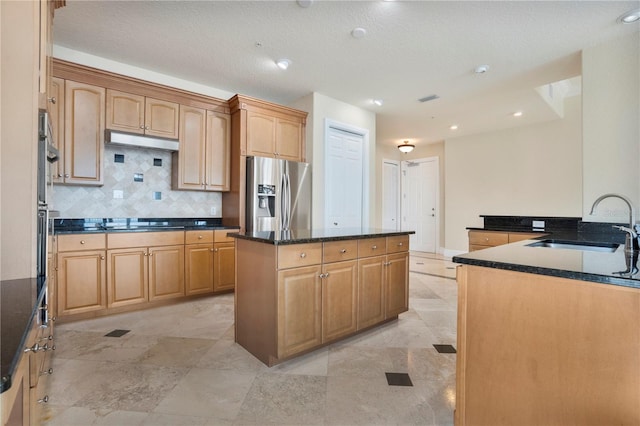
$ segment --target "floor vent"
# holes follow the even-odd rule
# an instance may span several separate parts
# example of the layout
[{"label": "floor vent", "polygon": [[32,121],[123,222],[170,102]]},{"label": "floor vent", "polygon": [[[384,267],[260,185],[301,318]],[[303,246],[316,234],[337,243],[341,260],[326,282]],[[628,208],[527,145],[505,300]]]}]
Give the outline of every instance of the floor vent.
[{"label": "floor vent", "polygon": [[445,344],[433,344],[434,347],[438,353],[449,353],[454,354],[456,353],[456,349],[451,345]]},{"label": "floor vent", "polygon": [[388,384],[388,385],[393,386],[413,386],[411,379],[407,373],[393,373],[385,372]]},{"label": "floor vent", "polygon": [[105,335],[105,337],[121,337],[126,334],[130,332],[130,330],[116,329],[112,331]]}]

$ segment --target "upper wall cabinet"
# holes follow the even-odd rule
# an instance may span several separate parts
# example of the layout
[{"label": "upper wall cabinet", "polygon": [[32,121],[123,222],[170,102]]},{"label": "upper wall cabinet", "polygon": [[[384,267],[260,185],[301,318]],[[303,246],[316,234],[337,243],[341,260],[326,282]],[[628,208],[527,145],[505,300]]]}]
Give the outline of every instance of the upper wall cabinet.
[{"label": "upper wall cabinet", "polygon": [[173,188],[178,189],[183,189],[213,191],[228,191],[230,183],[229,157],[230,153],[230,118],[228,114],[207,111],[203,109],[181,106],[180,111],[180,127],[179,150],[173,157]]},{"label": "upper wall cabinet", "polygon": [[64,171],[63,182],[68,184],[103,185],[103,168],[105,117],[105,88],[67,80],[65,84],[64,109],[65,118],[64,141]]},{"label": "upper wall cabinet", "polygon": [[239,128],[240,132],[239,138],[241,155],[270,157],[296,161],[304,161],[305,153],[305,130],[307,113],[297,110],[255,99],[240,96],[236,96],[230,100],[233,115],[241,114],[237,118],[240,122]]},{"label": "upper wall cabinet", "polygon": [[178,135],[179,104],[115,90],[107,89],[106,120],[106,128],[108,129],[157,137],[177,139]]}]

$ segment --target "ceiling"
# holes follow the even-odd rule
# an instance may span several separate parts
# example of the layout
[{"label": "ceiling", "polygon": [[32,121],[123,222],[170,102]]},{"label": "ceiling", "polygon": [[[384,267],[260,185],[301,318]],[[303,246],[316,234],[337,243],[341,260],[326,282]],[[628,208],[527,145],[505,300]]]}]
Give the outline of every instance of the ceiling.
[{"label": "ceiling", "polygon": [[[556,119],[558,115],[537,93],[534,88],[580,75],[580,50],[632,33],[640,34],[640,23],[622,25],[615,21],[623,13],[640,7],[640,1],[316,1],[303,8],[295,1],[67,1],[67,6],[56,11],[54,26],[54,44],[231,92],[287,104],[313,91],[376,113],[378,144],[397,144],[406,139],[419,145],[449,138]],[[275,60],[286,57],[292,62],[286,72],[276,67]],[[363,38],[354,38],[350,33],[358,26],[367,30]],[[422,104],[418,99],[435,94],[440,98]],[[487,73],[475,74],[476,66],[489,65]],[[383,99],[383,106],[374,106],[372,99]],[[523,111],[523,117],[513,118],[514,111]],[[456,123],[459,130],[449,130]]]}]

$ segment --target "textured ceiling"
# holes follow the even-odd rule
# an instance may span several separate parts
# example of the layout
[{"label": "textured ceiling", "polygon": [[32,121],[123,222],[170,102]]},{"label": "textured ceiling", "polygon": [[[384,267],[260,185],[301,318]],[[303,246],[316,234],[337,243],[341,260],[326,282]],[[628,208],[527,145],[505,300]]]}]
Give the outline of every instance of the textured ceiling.
[{"label": "textured ceiling", "polygon": [[[316,92],[377,113],[377,143],[394,144],[407,139],[419,144],[447,138],[554,119],[554,113],[535,92],[536,87],[580,74],[580,50],[631,33],[638,33],[640,49],[640,24],[620,25],[615,20],[625,12],[640,7],[640,1],[410,1],[315,1],[309,8],[302,8],[294,1],[67,1],[67,6],[56,11],[54,23],[54,44],[224,90],[287,104],[311,92]],[[273,61],[284,56],[293,62],[287,71],[278,70]],[[368,34],[362,39],[352,38],[351,31],[356,27],[364,27]],[[480,64],[489,64],[489,72],[477,76],[473,71]],[[441,98],[421,104],[417,99],[436,93]],[[373,98],[384,99],[384,105],[378,108],[371,103]],[[522,109],[525,115],[516,120],[509,114]],[[452,123],[461,126],[454,134],[449,128]]]}]

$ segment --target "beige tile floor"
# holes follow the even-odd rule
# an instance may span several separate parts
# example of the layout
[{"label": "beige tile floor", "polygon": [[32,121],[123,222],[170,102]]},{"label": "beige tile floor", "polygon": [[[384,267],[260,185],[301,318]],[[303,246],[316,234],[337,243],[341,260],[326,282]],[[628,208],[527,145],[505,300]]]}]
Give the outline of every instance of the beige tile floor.
[{"label": "beige tile floor", "polygon": [[[410,268],[410,309],[396,321],[271,368],[266,367],[234,342],[233,319],[233,294],[207,298],[161,308],[59,325],[56,330],[56,349],[53,360],[54,373],[49,383],[48,425],[383,425],[452,425],[455,400],[455,354],[438,354],[432,344],[456,344],[456,287],[453,264],[439,255],[412,253]],[[384,372],[409,373],[413,387],[389,386]],[[114,329],[132,330],[121,338],[103,336]]]}]

